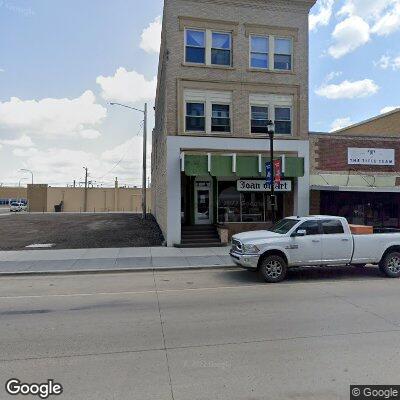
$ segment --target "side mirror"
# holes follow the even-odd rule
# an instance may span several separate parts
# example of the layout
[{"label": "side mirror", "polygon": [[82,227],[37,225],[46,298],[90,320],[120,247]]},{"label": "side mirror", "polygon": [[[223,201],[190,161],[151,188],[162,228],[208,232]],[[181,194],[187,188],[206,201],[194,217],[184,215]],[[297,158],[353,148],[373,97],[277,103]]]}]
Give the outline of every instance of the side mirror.
[{"label": "side mirror", "polygon": [[292,236],[295,237],[302,237],[307,235],[307,231],[302,229],[297,230],[296,232],[294,232]]}]

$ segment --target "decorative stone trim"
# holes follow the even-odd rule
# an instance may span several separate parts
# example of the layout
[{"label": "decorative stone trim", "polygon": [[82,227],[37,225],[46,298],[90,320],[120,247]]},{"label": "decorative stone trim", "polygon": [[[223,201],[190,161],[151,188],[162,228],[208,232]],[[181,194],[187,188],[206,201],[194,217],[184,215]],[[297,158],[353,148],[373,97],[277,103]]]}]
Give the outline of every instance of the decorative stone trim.
[{"label": "decorative stone trim", "polygon": [[186,28],[193,28],[208,29],[222,31],[227,31],[232,32],[233,35],[238,35],[239,23],[240,22],[221,20],[208,19],[193,17],[179,16],[179,28],[182,32]]}]

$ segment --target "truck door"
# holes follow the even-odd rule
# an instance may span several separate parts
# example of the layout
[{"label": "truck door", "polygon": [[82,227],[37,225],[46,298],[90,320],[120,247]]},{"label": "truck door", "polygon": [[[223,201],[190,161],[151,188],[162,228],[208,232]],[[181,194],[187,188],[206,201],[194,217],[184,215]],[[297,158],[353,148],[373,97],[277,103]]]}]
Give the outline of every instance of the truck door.
[{"label": "truck door", "polygon": [[321,222],[322,228],[322,264],[346,264],[350,262],[352,253],[353,242],[350,234],[345,233],[344,228],[341,221],[337,219],[330,220],[324,220]]},{"label": "truck door", "polygon": [[296,236],[291,238],[291,243],[288,247],[290,254],[291,264],[296,265],[317,265],[321,264],[322,254],[322,249],[320,225],[318,220],[308,220],[299,226],[296,230],[296,232],[300,230],[306,230],[306,236]]}]

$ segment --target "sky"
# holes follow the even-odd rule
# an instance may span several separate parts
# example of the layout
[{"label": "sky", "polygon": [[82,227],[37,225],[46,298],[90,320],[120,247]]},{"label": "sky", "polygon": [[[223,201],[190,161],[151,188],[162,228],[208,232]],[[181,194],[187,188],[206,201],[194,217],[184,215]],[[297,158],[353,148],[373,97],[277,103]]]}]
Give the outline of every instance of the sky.
[{"label": "sky", "polygon": [[[33,170],[35,183],[47,183],[51,185],[65,185],[84,181],[84,166],[89,167],[89,178],[95,186],[111,186],[117,176],[120,185],[141,186],[142,113],[110,105],[109,102],[120,102],[142,110],[145,102],[149,103],[148,171],[150,171],[151,133],[154,123],[153,111],[161,27],[162,0],[93,0],[89,1],[67,0],[0,0],[0,185],[25,185],[30,182],[30,174],[20,169]],[[391,110],[400,105],[400,0],[318,0],[310,14],[310,130],[329,132]]]}]

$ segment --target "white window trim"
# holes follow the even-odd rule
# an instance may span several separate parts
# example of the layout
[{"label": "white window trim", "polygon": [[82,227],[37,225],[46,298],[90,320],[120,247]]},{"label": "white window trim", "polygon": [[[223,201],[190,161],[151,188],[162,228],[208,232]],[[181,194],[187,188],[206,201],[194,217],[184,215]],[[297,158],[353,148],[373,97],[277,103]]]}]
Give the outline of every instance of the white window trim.
[{"label": "white window trim", "polygon": [[[249,69],[257,71],[264,71],[285,72],[293,72],[293,54],[294,50],[293,39],[292,37],[279,36],[271,35],[253,34],[249,34],[249,50],[248,54],[249,60]],[[252,67],[251,62],[252,45],[251,41],[252,37],[257,37],[268,38],[269,40],[268,64],[268,68],[256,67]],[[291,41],[291,69],[287,70],[279,69],[275,69],[275,39],[283,39]]]},{"label": "white window trim", "polygon": [[[274,50],[273,57],[273,69],[276,71],[286,71],[290,72],[293,71],[293,39],[289,37],[279,36],[275,36],[274,38],[274,42],[273,46]],[[289,69],[275,69],[275,55],[279,53],[275,53],[275,41],[276,39],[289,40],[290,42],[291,54],[290,52],[291,64],[291,68]],[[281,55],[280,52],[279,55]],[[289,54],[284,54],[287,55]]]},{"label": "white window trim", "polygon": [[[228,92],[218,92],[206,90],[204,91],[200,91],[194,90],[195,94],[190,95],[190,93],[184,93],[184,132],[187,134],[195,134],[218,135],[232,135],[233,129],[232,101],[232,93],[227,91]],[[186,113],[187,103],[203,103],[205,106],[205,131],[188,131],[186,128]],[[225,105],[229,106],[230,128],[230,132],[211,131],[212,123],[212,104]],[[215,99],[214,95],[217,93],[229,94],[231,98],[230,101],[222,100]]]},{"label": "white window trim", "polygon": [[251,102],[249,107],[250,123],[250,134],[256,136],[265,136],[265,134],[257,133],[253,133],[252,130],[252,107],[260,107],[267,108],[268,112],[268,119],[271,120],[270,107],[268,104],[257,104],[257,102]]},{"label": "white window trim", "polygon": [[[273,121],[275,122],[275,108],[288,108],[290,111],[290,117],[291,129],[290,134],[282,133],[277,133],[275,134],[283,137],[288,136],[292,136],[293,134],[293,107],[288,105],[281,105],[277,104],[279,105],[274,105],[273,113],[274,117]],[[279,120],[281,122],[287,122],[289,121]]]},{"label": "white window trim", "polygon": [[259,101],[254,100],[250,100],[249,105],[249,128],[251,136],[263,136],[264,138],[265,134],[253,133],[251,127],[251,106],[262,107],[268,107],[268,118],[274,122],[275,122],[275,108],[290,108],[290,114],[291,130],[290,134],[280,133],[274,133],[280,137],[286,137],[293,136],[293,105],[289,102],[270,99],[265,101],[257,100]]},{"label": "white window trim", "polygon": [[[184,29],[184,61],[186,64],[195,65],[206,65],[207,57],[207,34],[205,30],[204,29],[192,28],[188,28],[190,27]],[[186,59],[186,50],[188,46],[187,43],[187,31],[189,31],[204,32],[205,34],[205,62],[203,63],[199,63],[187,62]]]},{"label": "white window trim", "polygon": [[[233,64],[233,43],[232,32],[228,31],[221,31],[217,30],[196,28],[186,27],[184,31],[184,64],[192,66],[207,66],[221,68],[232,68]],[[196,31],[205,33],[205,63],[198,63],[190,62],[186,61],[187,36],[187,31]],[[212,33],[228,34],[230,37],[230,65],[211,64],[211,56],[213,47],[212,46]],[[222,50],[227,50],[225,49],[219,49]]]},{"label": "white window trim", "polygon": [[[204,104],[204,110],[205,126],[206,128],[207,122],[207,110],[206,108],[207,106],[205,101],[189,100],[185,100],[184,103],[184,122],[185,132],[188,133],[194,134],[199,133],[204,133],[207,131],[199,131],[187,130],[187,117],[189,117],[187,114],[187,104],[195,103]],[[202,117],[197,117],[200,118]]]},{"label": "white window trim", "polygon": [[[271,44],[270,35],[251,34],[250,36],[249,34],[249,67],[252,69],[256,69],[269,70],[271,65],[270,62],[271,48]],[[251,55],[253,52],[252,49],[252,38],[254,37],[268,39],[269,42],[268,47],[268,52],[266,53],[254,52],[254,53],[261,54],[267,54],[268,56],[268,66],[267,68],[259,67],[253,67],[251,64]]]}]

